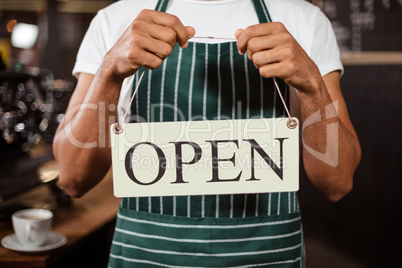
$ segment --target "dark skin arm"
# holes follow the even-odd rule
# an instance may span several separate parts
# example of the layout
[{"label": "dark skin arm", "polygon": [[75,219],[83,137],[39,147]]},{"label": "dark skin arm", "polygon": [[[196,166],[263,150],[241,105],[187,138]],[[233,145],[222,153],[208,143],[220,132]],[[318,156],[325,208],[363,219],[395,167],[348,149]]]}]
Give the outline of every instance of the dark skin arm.
[{"label": "dark skin arm", "polygon": [[[236,34],[239,52],[243,54],[246,53],[260,71],[261,75],[266,78],[279,77],[298,90],[301,113],[301,120],[303,132],[303,159],[305,171],[311,183],[331,201],[338,201],[352,189],[353,183],[353,175],[360,161],[361,151],[357,135],[350,120],[345,102],[340,89],[339,78],[339,72],[333,72],[322,77],[315,64],[281,23],[274,22],[251,26],[245,30],[238,30]],[[322,113],[324,119],[319,120]],[[329,130],[327,134],[327,126],[331,126]]]},{"label": "dark skin arm", "polygon": [[[111,158],[109,142],[109,125],[114,123],[117,115],[115,109],[109,109],[110,105],[117,106],[123,80],[137,72],[140,67],[144,66],[150,69],[154,69],[161,65],[163,61],[171,52],[175,44],[179,43],[182,48],[187,46],[188,37],[194,35],[194,29],[190,27],[184,27],[177,17],[168,14],[144,9],[119,39],[110,51],[106,54],[96,75],[84,74],[79,75],[77,86],[71,99],[64,119],[59,126],[54,141],[53,151],[60,167],[60,182],[69,194],[75,197],[80,197],[95,185],[100,182],[111,166]],[[105,107],[102,112],[101,107]]]}]

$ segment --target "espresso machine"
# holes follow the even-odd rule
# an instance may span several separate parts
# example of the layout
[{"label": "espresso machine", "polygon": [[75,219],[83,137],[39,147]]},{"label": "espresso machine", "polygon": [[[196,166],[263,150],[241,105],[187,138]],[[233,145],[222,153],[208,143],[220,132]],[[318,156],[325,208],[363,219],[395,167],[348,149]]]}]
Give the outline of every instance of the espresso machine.
[{"label": "espresso machine", "polygon": [[62,120],[74,87],[74,82],[63,80],[55,80],[51,71],[37,68],[29,68],[18,72],[0,71],[0,205],[10,199],[26,191],[42,184],[58,179],[58,168],[53,156],[51,147],[54,135],[58,125]]}]

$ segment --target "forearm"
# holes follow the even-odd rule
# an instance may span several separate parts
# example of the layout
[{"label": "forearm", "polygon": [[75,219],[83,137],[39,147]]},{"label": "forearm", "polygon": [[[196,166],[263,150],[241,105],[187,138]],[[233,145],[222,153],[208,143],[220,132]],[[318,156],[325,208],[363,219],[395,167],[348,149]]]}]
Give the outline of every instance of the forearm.
[{"label": "forearm", "polygon": [[101,67],[98,72],[94,77],[85,93],[81,96],[73,96],[65,116],[57,131],[54,142],[54,153],[60,167],[60,181],[63,187],[73,196],[80,196],[86,192],[101,180],[109,169],[110,165],[109,125],[116,121],[116,113],[122,79],[116,79],[108,73],[108,70]]},{"label": "forearm", "polygon": [[[177,42],[182,48],[187,47],[189,36],[195,35],[195,30],[191,27],[185,27],[177,17],[169,14],[152,10],[143,10],[125,31],[104,57],[98,72],[89,83],[77,87],[75,91],[65,118],[59,128],[54,142],[54,153],[60,165],[60,181],[71,195],[80,196],[101,180],[110,167],[111,157],[109,142],[109,126],[116,121],[116,110],[122,84],[124,79],[134,74],[142,66],[150,69],[154,69],[160,66],[165,58],[171,53]],[[83,80],[87,80],[85,75]]]},{"label": "forearm", "polygon": [[323,80],[316,85],[319,87],[314,90],[315,94],[311,94],[299,92],[299,99],[301,107],[301,111],[303,135],[303,161],[305,170],[309,179],[315,187],[321,191],[330,201],[337,201],[350,191],[353,185],[353,174],[360,160],[360,145],[352,126],[346,123],[345,115],[337,113],[347,108],[338,106],[344,106],[343,100],[338,100],[331,97]]},{"label": "forearm", "polygon": [[305,170],[311,182],[332,201],[338,200],[351,190],[353,182],[353,174],[360,160],[360,147],[357,136],[348,115],[346,106],[340,89],[339,78],[339,72],[333,72],[322,77],[318,67],[288,31],[282,23],[276,22],[249,26],[246,30],[239,29],[235,35],[238,40],[237,45],[239,52],[248,56],[259,70],[261,75],[266,78],[275,77],[281,78],[289,85],[297,89],[299,96],[303,134],[303,157]]}]

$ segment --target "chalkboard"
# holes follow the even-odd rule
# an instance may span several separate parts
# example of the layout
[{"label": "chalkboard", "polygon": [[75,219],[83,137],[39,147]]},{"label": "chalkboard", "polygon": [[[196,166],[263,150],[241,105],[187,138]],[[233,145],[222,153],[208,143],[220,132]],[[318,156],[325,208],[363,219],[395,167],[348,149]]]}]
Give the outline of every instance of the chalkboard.
[{"label": "chalkboard", "polygon": [[402,0],[322,0],[321,5],[323,11],[331,21],[333,27],[341,50],[346,51],[402,51]]}]

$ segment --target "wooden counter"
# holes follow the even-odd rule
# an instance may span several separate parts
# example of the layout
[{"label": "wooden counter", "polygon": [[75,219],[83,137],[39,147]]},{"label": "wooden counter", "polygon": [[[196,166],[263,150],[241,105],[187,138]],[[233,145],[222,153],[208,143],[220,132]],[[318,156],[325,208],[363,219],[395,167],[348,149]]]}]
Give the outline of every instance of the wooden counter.
[{"label": "wooden counter", "polygon": [[[70,204],[56,207],[51,201],[52,195],[49,189],[46,185],[39,187],[23,199],[35,202],[34,207],[41,207],[53,209],[54,217],[52,231],[64,234],[68,240],[67,244],[62,247],[46,253],[38,254],[30,254],[20,253],[7,249],[0,245],[0,267],[4,268],[9,267],[27,267],[31,268],[36,267],[88,267],[85,261],[91,264],[89,267],[99,267],[99,261],[103,264],[108,258],[108,253],[118,207],[119,199],[113,196],[113,188],[111,176],[109,174],[104,180],[93,189],[81,198],[71,200]],[[0,220],[0,239],[13,232],[11,221]],[[79,258],[81,262],[77,262]]]}]

